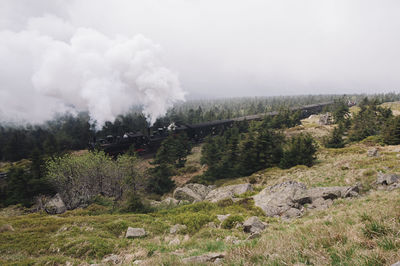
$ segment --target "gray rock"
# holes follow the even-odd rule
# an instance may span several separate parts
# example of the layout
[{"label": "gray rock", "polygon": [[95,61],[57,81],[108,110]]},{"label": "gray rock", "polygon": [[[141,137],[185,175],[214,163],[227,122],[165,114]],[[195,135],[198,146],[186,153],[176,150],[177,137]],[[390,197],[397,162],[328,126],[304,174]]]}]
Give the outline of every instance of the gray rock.
[{"label": "gray rock", "polygon": [[373,149],[369,149],[367,152],[368,157],[378,157],[379,155],[379,150],[376,148],[371,148]]},{"label": "gray rock", "polygon": [[227,215],[217,215],[217,218],[221,223],[225,220],[231,215],[229,214],[225,214]]},{"label": "gray rock", "polygon": [[171,246],[175,245],[179,245],[181,242],[178,237],[176,237],[170,241],[169,244]]},{"label": "gray rock", "polygon": [[400,266],[400,261],[397,262],[391,265],[392,266]]},{"label": "gray rock", "polygon": [[381,172],[378,173],[378,174],[376,183],[379,185],[391,185],[400,181],[400,176],[395,174],[384,174]]},{"label": "gray rock", "polygon": [[65,212],[67,210],[65,205],[59,194],[58,193],[46,203],[44,207],[45,211],[50,214],[61,214]]},{"label": "gray rock", "polygon": [[102,260],[103,263],[112,264],[114,265],[122,263],[123,259],[122,257],[114,254],[111,254],[107,256]]},{"label": "gray rock", "polygon": [[170,228],[170,234],[175,234],[183,230],[187,229],[187,226],[185,225],[179,224],[175,224],[174,226]]},{"label": "gray rock", "polygon": [[1,225],[0,228],[0,233],[7,232],[11,232],[15,231],[13,227],[9,224],[3,224],[5,225]]},{"label": "gray rock", "polygon": [[332,117],[330,113],[324,113],[326,114],[321,114],[319,118],[319,124],[322,125],[328,125],[332,124]]},{"label": "gray rock", "polygon": [[234,195],[239,195],[249,191],[253,191],[252,185],[249,183],[244,184],[232,185],[217,188],[209,192],[205,199],[207,201],[213,202],[217,202],[226,199],[232,199],[236,196]]},{"label": "gray rock", "polygon": [[332,205],[332,200],[339,198],[353,197],[358,196],[359,190],[359,185],[344,187],[319,187],[307,189],[305,185],[294,181],[289,181],[271,187],[267,187],[258,194],[254,196],[255,205],[261,208],[267,216],[280,217],[287,219],[295,218],[301,216],[304,210],[304,204],[310,204],[309,209],[323,209]]},{"label": "gray rock", "polygon": [[259,232],[265,229],[266,227],[266,225],[262,222],[260,220],[257,216],[253,216],[244,221],[243,226],[243,230],[248,233],[254,233]]},{"label": "gray rock", "polygon": [[145,260],[136,260],[131,263],[134,265],[140,265],[145,263]]},{"label": "gray rock", "polygon": [[[287,212],[292,208],[300,209],[301,205],[312,201],[309,196],[306,192],[306,185],[293,181],[289,181],[274,186],[265,188],[258,194],[253,197],[255,202],[255,206],[260,207],[264,212],[268,216],[272,217],[277,216],[281,216]],[[292,200],[296,198],[296,201]]]},{"label": "gray rock", "polygon": [[137,238],[146,236],[146,233],[144,229],[142,228],[136,228],[128,227],[126,234],[126,238]]},{"label": "gray rock", "polygon": [[207,195],[214,187],[215,186],[207,186],[199,184],[191,183],[192,184],[187,184],[183,187],[176,188],[173,193],[173,197],[177,200],[182,200],[192,202],[199,202],[204,200]]},{"label": "gray rock", "polygon": [[182,262],[186,264],[190,263],[194,264],[197,263],[201,263],[214,262],[218,259],[221,259],[225,257],[225,254],[223,253],[209,253],[207,254],[200,255],[198,256],[194,256],[182,259]]}]

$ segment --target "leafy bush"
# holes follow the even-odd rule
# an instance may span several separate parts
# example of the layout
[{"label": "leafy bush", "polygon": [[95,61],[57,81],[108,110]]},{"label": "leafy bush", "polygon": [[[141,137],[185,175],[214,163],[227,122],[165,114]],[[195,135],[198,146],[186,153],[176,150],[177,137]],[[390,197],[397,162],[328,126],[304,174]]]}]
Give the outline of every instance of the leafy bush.
[{"label": "leafy bush", "polygon": [[222,228],[227,229],[232,229],[235,225],[244,221],[244,218],[242,216],[238,215],[231,215],[223,221],[221,225]]},{"label": "leafy bush", "polygon": [[82,155],[75,155],[69,154],[62,157],[58,157],[47,162],[47,177],[51,180],[69,208],[75,208],[83,204],[90,203],[98,194],[108,197],[112,197],[121,198],[124,191],[137,191],[143,181],[135,157],[124,155],[115,160],[108,156],[103,152],[90,152]]}]

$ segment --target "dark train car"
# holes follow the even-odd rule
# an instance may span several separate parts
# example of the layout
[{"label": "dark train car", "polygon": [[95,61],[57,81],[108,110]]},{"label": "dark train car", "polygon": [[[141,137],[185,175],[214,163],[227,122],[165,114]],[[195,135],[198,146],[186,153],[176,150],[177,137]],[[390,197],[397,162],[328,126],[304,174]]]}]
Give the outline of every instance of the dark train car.
[{"label": "dark train car", "polygon": [[[92,150],[96,147],[113,156],[124,153],[133,145],[139,155],[151,153],[155,153],[160,146],[163,140],[169,136],[169,134],[178,134],[185,132],[192,141],[199,142],[209,135],[216,135],[221,134],[228,128],[232,127],[234,123],[246,121],[262,120],[266,116],[274,116],[278,114],[278,111],[266,113],[246,116],[230,119],[218,120],[191,125],[180,123],[179,122],[173,123],[167,128],[149,128],[146,135],[140,132],[134,133],[126,133],[121,137],[108,136],[104,139],[91,143]],[[314,114],[322,112],[325,107],[334,103],[332,102],[326,102],[318,104],[314,104],[301,107],[291,108],[292,111],[300,111],[302,119]]]}]

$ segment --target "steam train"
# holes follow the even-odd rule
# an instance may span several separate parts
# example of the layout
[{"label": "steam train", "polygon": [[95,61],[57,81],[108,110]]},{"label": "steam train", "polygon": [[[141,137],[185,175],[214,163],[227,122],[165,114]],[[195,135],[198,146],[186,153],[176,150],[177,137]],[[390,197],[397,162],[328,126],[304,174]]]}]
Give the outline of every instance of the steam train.
[{"label": "steam train", "polygon": [[[155,153],[163,140],[171,134],[178,134],[182,132],[186,133],[190,140],[194,142],[201,142],[206,136],[220,134],[226,129],[232,127],[234,123],[239,123],[245,121],[250,121],[261,120],[268,116],[274,116],[279,113],[276,111],[266,113],[246,116],[230,119],[218,120],[191,125],[177,122],[173,123],[167,127],[161,128],[147,128],[146,132],[132,132],[126,133],[122,136],[114,136],[110,135],[103,139],[95,140],[90,144],[90,149],[94,149],[97,148],[112,156],[124,153],[133,145],[136,152],[140,155],[150,154]],[[303,119],[313,114],[321,113],[324,108],[325,107],[333,104],[333,102],[323,102],[325,103],[314,104],[301,107],[291,108],[292,112],[300,111],[300,118]]]}]

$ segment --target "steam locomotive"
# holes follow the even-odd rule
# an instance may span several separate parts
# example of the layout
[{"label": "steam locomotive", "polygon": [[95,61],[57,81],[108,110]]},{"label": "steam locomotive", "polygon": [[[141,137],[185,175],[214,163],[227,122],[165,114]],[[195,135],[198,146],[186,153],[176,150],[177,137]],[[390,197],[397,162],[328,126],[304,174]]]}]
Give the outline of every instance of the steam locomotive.
[{"label": "steam locomotive", "polygon": [[[202,141],[206,136],[220,134],[226,129],[233,126],[234,123],[239,123],[245,121],[261,120],[268,116],[274,116],[279,113],[275,111],[266,113],[246,116],[230,119],[218,120],[191,125],[177,122],[173,123],[167,127],[161,128],[147,128],[146,132],[132,132],[126,133],[122,136],[114,136],[110,135],[103,139],[95,140],[90,144],[90,149],[94,149],[97,148],[112,156],[124,153],[133,145],[136,152],[140,155],[150,154],[155,153],[163,140],[171,134],[178,134],[182,132],[186,133],[190,140],[197,142]],[[325,103],[314,104],[290,109],[293,111],[300,111],[300,115],[301,119],[305,118],[313,114],[320,113],[325,107],[333,104],[333,102],[323,102]]]}]

